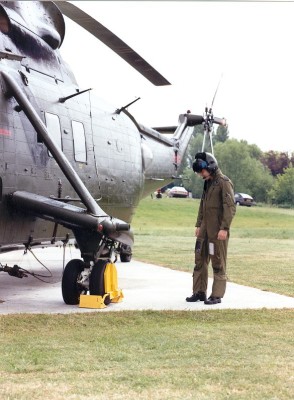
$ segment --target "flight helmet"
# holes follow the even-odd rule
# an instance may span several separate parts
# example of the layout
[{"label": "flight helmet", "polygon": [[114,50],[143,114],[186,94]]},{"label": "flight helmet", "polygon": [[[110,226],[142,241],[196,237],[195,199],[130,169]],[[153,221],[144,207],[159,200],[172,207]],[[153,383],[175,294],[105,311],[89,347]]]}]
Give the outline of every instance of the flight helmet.
[{"label": "flight helmet", "polygon": [[211,153],[205,152],[200,152],[195,155],[195,159],[192,166],[193,167],[193,171],[198,173],[202,171],[204,169],[206,169],[209,173],[214,174],[218,168],[218,164],[216,159]]}]

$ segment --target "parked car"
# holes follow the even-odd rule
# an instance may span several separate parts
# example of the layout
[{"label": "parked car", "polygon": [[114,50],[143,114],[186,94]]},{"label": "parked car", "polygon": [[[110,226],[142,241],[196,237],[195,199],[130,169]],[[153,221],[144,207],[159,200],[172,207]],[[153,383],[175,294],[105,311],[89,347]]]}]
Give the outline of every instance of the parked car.
[{"label": "parked car", "polygon": [[236,206],[237,205],[245,206],[250,207],[256,204],[252,196],[249,195],[244,193],[235,193],[234,198]]},{"label": "parked car", "polygon": [[183,187],[174,186],[174,187],[169,190],[168,195],[170,197],[187,198],[189,194],[187,190]]}]

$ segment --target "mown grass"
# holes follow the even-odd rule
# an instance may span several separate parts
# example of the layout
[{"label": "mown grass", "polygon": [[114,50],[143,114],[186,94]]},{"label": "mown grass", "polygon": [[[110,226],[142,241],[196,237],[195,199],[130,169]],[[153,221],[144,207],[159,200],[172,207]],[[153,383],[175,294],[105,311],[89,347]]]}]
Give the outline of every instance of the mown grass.
[{"label": "mown grass", "polygon": [[[287,295],[294,296],[294,209],[289,210],[267,207],[238,207],[232,226],[228,258],[228,271],[229,281]],[[194,248],[195,244],[194,227],[200,200],[188,199],[163,198],[153,200],[148,198],[141,202],[132,225],[135,235],[134,258],[172,268],[187,271],[192,271],[194,266]]]},{"label": "mown grass", "polygon": [[[217,310],[211,309],[202,311],[167,311],[119,312],[61,315],[0,315],[0,399],[7,400],[85,400],[136,400],[181,400],[289,400],[294,398],[294,364],[293,309],[271,310]],[[232,281],[293,296],[294,210],[283,210],[259,207],[249,209],[240,207],[234,220],[229,251],[229,276]],[[157,200],[145,199],[141,203],[133,223],[135,238],[134,258],[188,271],[193,269],[194,225],[199,202],[191,199],[165,199]]]},{"label": "mown grass", "polygon": [[21,400],[42,399],[186,399],[255,399],[291,399],[294,395],[293,375],[294,359],[292,327],[293,310],[232,311],[173,312],[129,312],[47,316],[43,315],[9,316],[1,317],[2,328],[0,364],[0,387],[1,399]]}]

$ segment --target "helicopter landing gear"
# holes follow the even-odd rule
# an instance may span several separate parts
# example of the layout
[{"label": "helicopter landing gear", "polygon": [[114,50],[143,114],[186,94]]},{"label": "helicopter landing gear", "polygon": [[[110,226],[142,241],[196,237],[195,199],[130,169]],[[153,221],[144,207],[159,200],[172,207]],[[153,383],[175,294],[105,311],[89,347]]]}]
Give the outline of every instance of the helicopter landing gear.
[{"label": "helicopter landing gear", "polygon": [[119,302],[123,299],[123,295],[122,291],[118,287],[117,276],[117,272],[114,262],[113,264],[110,260],[100,259],[93,265],[91,273],[89,279],[89,289],[90,295],[80,295],[80,302],[79,306],[87,308],[104,308],[112,302],[115,303]]},{"label": "helicopter landing gear", "polygon": [[[104,308],[111,303],[120,302],[124,297],[122,292],[118,287],[118,283],[117,270],[115,264],[117,258],[115,254],[120,254],[121,250],[118,244],[111,239],[104,236],[101,238],[100,234],[96,236],[84,230],[77,230],[74,233],[81,252],[81,256],[82,260],[72,260],[66,265],[62,280],[62,292],[64,300],[66,304],[79,304],[79,307],[92,308]],[[124,249],[127,254],[131,255],[131,247]],[[99,245],[97,250],[97,241]]]},{"label": "helicopter landing gear", "polygon": [[62,279],[62,293],[63,299],[66,304],[73,305],[79,304],[80,307],[91,308],[104,308],[112,302],[114,303],[122,301],[123,296],[122,291],[118,289],[117,271],[114,263],[107,259],[100,259],[92,266],[92,270],[90,272],[90,268],[85,268],[85,262],[79,259],[72,259],[65,267]]},{"label": "helicopter landing gear", "polygon": [[85,264],[82,260],[78,259],[73,259],[67,263],[66,267],[65,267],[62,279],[62,291],[63,299],[65,303],[71,305],[75,305],[79,303],[80,295],[88,293],[86,288],[82,282],[82,276],[84,269]]}]

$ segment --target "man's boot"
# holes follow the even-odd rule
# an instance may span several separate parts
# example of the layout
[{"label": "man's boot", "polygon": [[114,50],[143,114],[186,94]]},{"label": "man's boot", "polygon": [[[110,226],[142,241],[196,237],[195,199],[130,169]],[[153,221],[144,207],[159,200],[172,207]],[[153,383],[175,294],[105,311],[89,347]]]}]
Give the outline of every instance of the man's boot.
[{"label": "man's boot", "polygon": [[192,296],[186,298],[186,301],[189,302],[206,301],[206,294],[203,292],[198,292],[193,294],[192,295]]},{"label": "man's boot", "polygon": [[217,304],[221,303],[221,298],[217,297],[213,297],[211,296],[206,300],[205,299],[204,304],[211,305]]}]

